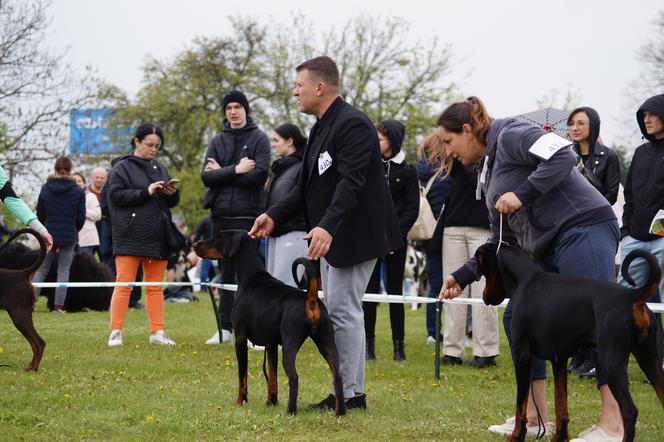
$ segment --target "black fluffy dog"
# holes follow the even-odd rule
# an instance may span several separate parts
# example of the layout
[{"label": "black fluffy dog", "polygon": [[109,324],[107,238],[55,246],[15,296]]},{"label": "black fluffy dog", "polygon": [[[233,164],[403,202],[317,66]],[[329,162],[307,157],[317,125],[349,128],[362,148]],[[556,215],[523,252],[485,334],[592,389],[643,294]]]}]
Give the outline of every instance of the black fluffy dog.
[{"label": "black fluffy dog", "polygon": [[556,425],[553,441],[568,439],[567,375],[567,359],[581,349],[597,347],[600,366],[606,377],[608,385],[620,408],[623,420],[625,441],[634,441],[637,410],[629,393],[627,371],[628,359],[631,351],[653,387],[664,409],[664,373],[657,350],[655,317],[645,304],[650,295],[657,290],[661,275],[657,260],[651,254],[641,250],[632,251],[624,260],[621,271],[624,279],[632,285],[636,285],[628,273],[629,264],[636,258],[644,258],[649,266],[648,279],[644,286],[632,289],[613,283],[559,275],[543,271],[534,260],[518,248],[503,245],[496,255],[496,245],[484,245],[478,249],[475,256],[486,279],[486,286],[483,298],[487,305],[498,305],[507,297],[511,297],[513,313],[511,324],[512,345],[516,360],[515,365],[517,383],[516,422],[510,440],[524,441],[526,434],[526,408],[533,355],[552,362],[554,378]]},{"label": "black fluffy dog", "polygon": [[247,400],[248,387],[247,382],[248,357],[247,340],[257,345],[265,346],[269,369],[267,378],[268,390],[267,405],[276,405],[278,389],[277,379],[278,345],[282,346],[282,363],[289,382],[289,397],[287,412],[294,415],[297,409],[298,379],[295,363],[297,353],[307,337],[311,337],[332,371],[335,394],[335,411],[337,416],[345,414],[342,381],[338,366],[338,354],[335,342],[333,327],[325,305],[318,301],[318,286],[314,266],[307,260],[299,259],[294,262],[293,267],[303,264],[309,288],[306,293],[283,283],[266,272],[253,241],[248,237],[246,231],[225,231],[212,239],[195,243],[193,248],[200,257],[211,259],[232,259],[238,272],[238,289],[232,315],[232,323],[235,334],[235,346],[238,363],[239,385],[236,403],[240,405]]},{"label": "black fluffy dog", "polygon": [[[108,310],[113,290],[113,287],[72,287],[67,289],[67,295],[64,308],[67,312],[79,312],[87,309],[101,311]],[[114,281],[113,275],[107,266],[95,260],[92,256],[76,252],[70,270],[70,282],[110,282]],[[13,242],[7,244],[0,252],[0,268],[18,269],[27,267],[36,260],[39,252],[31,249],[23,244]],[[40,295],[48,298],[48,309],[53,310],[55,288],[44,288],[40,290]],[[54,283],[57,279],[56,267],[54,263],[45,281]]]}]

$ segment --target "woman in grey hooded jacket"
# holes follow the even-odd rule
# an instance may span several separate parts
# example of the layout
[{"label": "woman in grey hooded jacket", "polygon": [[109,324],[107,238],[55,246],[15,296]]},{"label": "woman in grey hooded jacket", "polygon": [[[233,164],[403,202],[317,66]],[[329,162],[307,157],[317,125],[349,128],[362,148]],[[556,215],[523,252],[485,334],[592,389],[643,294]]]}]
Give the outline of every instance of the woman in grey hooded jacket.
[{"label": "woman in grey hooded jacket", "polygon": [[[490,118],[482,102],[475,96],[464,101],[450,105],[438,119],[438,132],[445,146],[464,164],[479,162],[482,171],[478,179],[485,196],[491,222],[492,237],[489,242],[498,243],[501,233],[503,239],[520,247],[535,258],[546,268],[563,275],[576,276],[614,282],[615,268],[614,259],[618,241],[618,224],[613,211],[607,200],[576,170],[577,158],[570,141],[544,130],[538,126],[510,119],[494,120]],[[597,367],[599,388],[602,401],[602,410],[598,425],[582,433],[582,440],[620,440],[623,430],[620,410],[601,372],[601,367]],[[530,434],[537,433],[538,411],[549,430],[552,426],[546,412],[545,387],[546,366],[542,360],[533,362],[532,384],[527,411],[527,429]],[[439,298],[455,298],[467,284],[481,277],[473,257],[444,280]],[[511,434],[514,426],[514,417],[503,424],[491,426],[490,431],[502,434]],[[503,322],[510,342],[511,307],[508,303]],[[507,222],[500,223],[500,217],[507,217]],[[579,262],[589,263],[580,267]]]}]

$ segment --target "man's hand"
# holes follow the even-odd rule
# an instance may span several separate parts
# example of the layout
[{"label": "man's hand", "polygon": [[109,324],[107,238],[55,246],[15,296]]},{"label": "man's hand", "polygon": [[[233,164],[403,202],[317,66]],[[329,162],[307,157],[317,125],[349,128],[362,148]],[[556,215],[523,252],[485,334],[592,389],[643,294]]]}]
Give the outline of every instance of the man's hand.
[{"label": "man's hand", "polygon": [[448,275],[444,280],[440,293],[438,297],[439,300],[447,299],[451,299],[457,297],[462,293],[462,289],[458,283],[452,275]]},{"label": "man's hand", "polygon": [[307,251],[307,256],[313,260],[317,260],[324,256],[328,253],[333,236],[324,229],[320,227],[315,227],[302,239],[311,240],[310,245]]},{"label": "man's hand", "polygon": [[513,192],[507,192],[501,196],[498,200],[495,205],[495,209],[500,213],[506,214],[510,214],[514,212],[523,206],[522,202],[519,199]]},{"label": "man's hand", "polygon": [[250,159],[246,157],[243,157],[240,161],[235,167],[235,173],[238,174],[244,174],[249,172],[254,169],[255,169],[255,161]]},{"label": "man's hand", "polygon": [[261,239],[266,237],[272,233],[275,227],[273,219],[264,213],[257,217],[251,229],[247,234],[253,239]]},{"label": "man's hand", "polygon": [[53,239],[51,235],[48,231],[44,231],[41,235],[44,240],[46,244],[46,252],[48,253],[51,249],[53,245]]},{"label": "man's hand", "polygon": [[213,158],[212,157],[208,157],[204,169],[204,171],[212,170],[221,168],[221,167],[217,161]]}]

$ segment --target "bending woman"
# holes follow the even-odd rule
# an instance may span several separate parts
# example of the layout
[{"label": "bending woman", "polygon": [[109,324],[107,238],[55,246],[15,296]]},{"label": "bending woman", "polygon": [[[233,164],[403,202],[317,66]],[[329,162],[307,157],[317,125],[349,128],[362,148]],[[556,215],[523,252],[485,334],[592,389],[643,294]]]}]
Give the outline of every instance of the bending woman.
[{"label": "bending woman", "polygon": [[[614,282],[614,259],[619,237],[617,220],[607,200],[593,188],[575,167],[577,160],[569,142],[534,125],[510,119],[491,120],[481,100],[473,96],[464,101],[452,104],[439,116],[437,130],[444,144],[464,165],[482,161],[481,179],[491,223],[492,236],[489,242],[497,243],[499,232],[499,214],[507,215],[507,223],[503,223],[503,238],[517,242],[521,248],[534,257],[546,268],[563,275],[576,276]],[[602,404],[602,411],[598,425],[582,433],[582,440],[622,438],[622,418],[617,404],[598,366],[598,382]],[[546,408],[545,389],[546,366],[543,360],[533,360],[532,388],[527,409],[527,427],[530,433],[537,431],[537,409],[550,429]],[[476,263],[473,257],[444,280],[439,298],[453,298],[460,295],[463,287],[480,278]],[[510,435],[514,426],[514,418],[509,418],[507,423],[490,427],[490,431]],[[510,344],[511,304],[507,305],[503,321]]]}]

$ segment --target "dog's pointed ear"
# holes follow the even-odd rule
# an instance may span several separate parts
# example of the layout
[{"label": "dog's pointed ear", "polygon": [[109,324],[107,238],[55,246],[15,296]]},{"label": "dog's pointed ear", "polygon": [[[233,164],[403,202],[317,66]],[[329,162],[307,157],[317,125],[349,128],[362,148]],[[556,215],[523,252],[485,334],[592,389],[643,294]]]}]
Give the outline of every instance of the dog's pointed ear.
[{"label": "dog's pointed ear", "polygon": [[483,293],[483,300],[486,305],[490,305],[497,306],[505,299],[507,295],[497,261],[497,254],[496,256],[497,245],[493,244],[484,244],[476,250],[475,256],[480,273],[484,275],[485,279],[485,287]]},{"label": "dog's pointed ear", "polygon": [[243,241],[248,239],[247,233],[243,231],[233,231],[231,232],[224,232],[224,239],[225,253],[226,257],[231,258],[237,253]]}]

